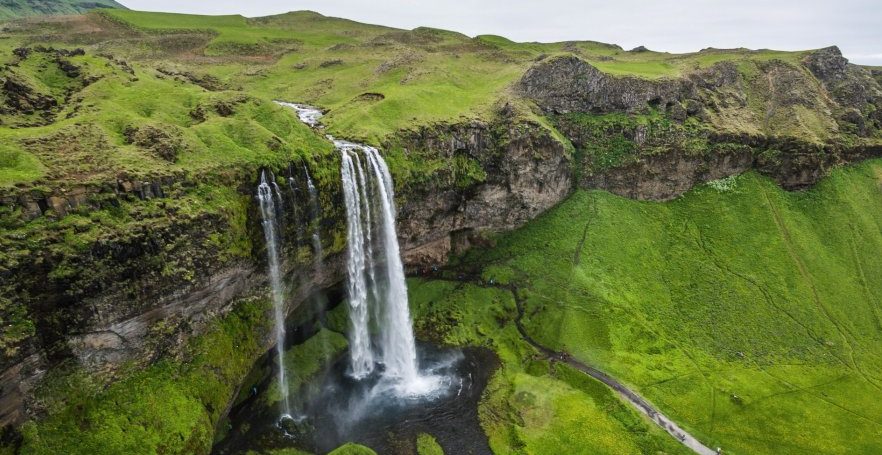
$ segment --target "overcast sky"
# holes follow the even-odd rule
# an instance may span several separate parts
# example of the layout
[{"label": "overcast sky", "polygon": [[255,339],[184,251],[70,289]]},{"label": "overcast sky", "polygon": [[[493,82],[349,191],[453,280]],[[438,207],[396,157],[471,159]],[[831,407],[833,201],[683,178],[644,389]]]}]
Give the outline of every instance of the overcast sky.
[{"label": "overcast sky", "polygon": [[882,0],[729,0],[548,0],[540,1],[502,0],[450,0],[444,1],[390,0],[357,1],[353,0],[307,0],[299,1],[263,0],[119,0],[130,9],[208,14],[240,14],[251,17],[308,9],[330,16],[408,29],[420,26],[428,26],[458,31],[468,35],[497,34],[518,41],[539,41],[592,40],[618,44],[627,49],[643,45],[655,50],[675,52],[696,51],[705,47],[731,48],[738,47],[792,50],[818,48],[836,44],[852,62],[882,66]]}]

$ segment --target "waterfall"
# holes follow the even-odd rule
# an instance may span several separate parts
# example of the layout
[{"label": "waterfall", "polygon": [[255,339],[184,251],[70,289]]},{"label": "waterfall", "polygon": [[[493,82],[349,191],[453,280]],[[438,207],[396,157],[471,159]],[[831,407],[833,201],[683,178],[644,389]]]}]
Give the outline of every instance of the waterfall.
[{"label": "waterfall", "polygon": [[360,187],[364,184],[358,180],[359,173],[355,164],[358,160],[357,154],[353,156],[345,148],[342,152],[342,179],[346,209],[348,238],[347,245],[347,288],[349,300],[351,375],[356,378],[364,378],[372,372],[374,359],[371,344],[368,319],[368,308],[365,251],[365,240],[363,228],[363,214]]},{"label": "waterfall", "polygon": [[320,268],[323,255],[323,251],[321,243],[320,231],[321,211],[316,187],[315,187],[307,168],[304,165],[304,171],[307,184],[309,199],[309,209],[310,207],[309,221],[312,226],[312,239],[313,249],[316,260],[316,266]]},{"label": "waterfall", "polygon": [[280,264],[279,227],[277,215],[277,205],[275,199],[278,197],[281,204],[281,196],[272,173],[268,182],[265,170],[261,175],[260,183],[258,187],[258,197],[260,204],[262,223],[266,244],[269,273],[273,303],[277,358],[279,364],[278,373],[279,386],[282,394],[283,417],[290,416],[289,391],[284,362],[285,332],[285,306]]},{"label": "waterfall", "polygon": [[387,165],[375,148],[365,147],[365,154],[377,184],[378,198],[380,202],[380,226],[384,257],[383,266],[387,280],[384,299],[386,304],[385,321],[382,337],[382,353],[387,375],[400,379],[407,383],[414,383],[417,378],[416,349],[408,303],[407,290],[395,224],[395,210],[393,184]]},{"label": "waterfall", "polygon": [[[346,213],[347,233],[347,274],[346,287],[349,299],[350,375],[358,379],[366,377],[372,373],[377,362],[384,366],[383,377],[395,383],[397,392],[409,395],[427,394],[439,386],[439,378],[432,376],[422,376],[418,369],[416,349],[408,303],[407,290],[395,223],[396,212],[393,184],[387,165],[377,150],[366,145],[337,140],[328,135],[341,155],[341,175]],[[301,121],[315,128],[321,128],[320,121],[322,113],[319,109],[305,105],[276,101],[280,105],[294,109]],[[372,344],[370,329],[372,319],[379,332],[376,345]],[[312,204],[315,190],[307,173],[307,180]],[[321,246],[319,241],[314,250],[320,251]]]},{"label": "waterfall", "polygon": [[[378,342],[380,361],[385,366],[384,376],[408,384],[415,383],[418,378],[415,343],[408,304],[406,285],[395,225],[395,211],[393,185],[386,163],[375,148],[344,141],[333,141],[342,155],[342,173],[348,225],[348,281],[350,293],[350,314],[353,343],[364,343],[356,349],[353,345],[352,358],[353,377],[362,377],[370,372],[374,355],[369,340],[368,305],[374,308],[369,314],[374,317],[381,333]],[[382,290],[378,280],[383,282]]]}]

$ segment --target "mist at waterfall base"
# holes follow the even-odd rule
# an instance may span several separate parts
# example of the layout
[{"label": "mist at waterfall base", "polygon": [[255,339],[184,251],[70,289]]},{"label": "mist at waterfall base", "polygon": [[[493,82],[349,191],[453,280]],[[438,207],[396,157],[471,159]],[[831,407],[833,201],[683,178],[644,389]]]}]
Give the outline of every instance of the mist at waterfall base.
[{"label": "mist at waterfall base", "polygon": [[[359,442],[383,453],[410,453],[418,432],[431,433],[449,453],[491,453],[477,417],[477,404],[497,360],[492,352],[480,349],[443,349],[415,341],[408,303],[407,290],[395,225],[394,189],[390,172],[378,150],[365,145],[331,138],[341,156],[341,177],[347,224],[345,299],[341,298],[349,310],[348,351],[289,398],[285,380],[297,371],[282,371],[284,349],[276,349],[277,363],[265,359],[254,367],[257,372],[272,367],[283,390],[280,409],[269,409],[261,398],[272,381],[266,377],[252,392],[251,396],[231,410],[229,434],[215,447],[214,453],[223,454],[293,446],[323,454],[346,442]],[[262,175],[258,195],[261,203],[276,321],[277,346],[286,346],[284,316],[283,288],[279,270],[278,221],[270,218],[283,219],[281,196],[273,178]],[[295,110],[303,122],[320,129],[321,111],[307,106],[278,102]],[[322,327],[324,318],[319,315],[308,324],[288,330],[302,342]],[[316,189],[306,171],[309,201],[294,201],[295,206],[306,202],[309,217],[315,217],[317,205]],[[317,229],[313,231],[313,249],[319,261],[323,255]],[[327,308],[313,309],[323,313]]]},{"label": "mist at waterfall base", "polygon": [[[430,396],[401,396],[380,385],[383,377],[377,372],[358,381],[349,375],[349,354],[345,353],[319,375],[303,386],[300,393],[290,396],[296,410],[297,423],[284,432],[278,427],[278,407],[267,407],[262,397],[270,388],[271,378],[263,382],[258,393],[233,409],[230,414],[231,423],[228,435],[213,448],[214,455],[242,454],[251,451],[262,453],[276,449],[294,448],[317,454],[325,454],[347,442],[354,442],[370,447],[380,454],[413,454],[417,436],[421,433],[431,434],[448,454],[467,453],[477,455],[492,454],[478,416],[478,407],[483,391],[499,362],[493,351],[481,348],[448,349],[417,342],[418,363],[434,375],[450,378]],[[290,337],[303,338],[302,328],[289,327]],[[273,365],[272,357],[266,356],[263,367]]]}]

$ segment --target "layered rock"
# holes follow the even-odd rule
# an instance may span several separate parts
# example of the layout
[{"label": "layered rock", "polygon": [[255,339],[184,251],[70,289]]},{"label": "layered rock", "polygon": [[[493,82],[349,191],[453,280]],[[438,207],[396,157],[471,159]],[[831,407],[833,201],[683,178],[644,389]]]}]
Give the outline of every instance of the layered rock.
[{"label": "layered rock", "polygon": [[549,131],[538,125],[530,123],[511,124],[501,121],[495,124],[475,123],[455,125],[444,128],[427,128],[404,136],[399,143],[407,154],[420,154],[444,161],[451,161],[459,157],[471,160],[481,166],[482,178],[467,185],[449,185],[437,186],[432,182],[410,186],[399,208],[399,229],[405,261],[414,270],[443,264],[451,253],[462,252],[475,242],[481,242],[481,230],[497,231],[516,228],[563,200],[571,190],[571,159],[563,144],[552,137]]},{"label": "layered rock", "polygon": [[[518,91],[556,121],[556,125],[578,149],[577,184],[584,188],[600,188],[628,197],[663,201],[679,196],[696,184],[755,169],[775,179],[784,189],[798,190],[815,184],[833,166],[882,155],[882,89],[870,70],[847,62],[835,46],[807,53],[799,64],[775,59],[751,62],[749,70],[740,69],[735,62],[725,61],[672,78],[653,80],[607,75],[574,55],[543,59],[526,72],[517,85]],[[606,115],[614,116],[609,121],[595,121]]]},{"label": "layered rock", "polygon": [[[237,299],[266,290],[264,249],[257,206],[252,197],[258,175],[250,181],[229,181],[246,203],[245,220],[210,212],[192,215],[179,214],[176,202],[198,188],[200,183],[187,181],[156,185],[125,181],[107,188],[105,205],[91,205],[95,194],[74,198],[69,192],[58,210],[51,208],[51,194],[24,201],[20,195],[6,201],[19,207],[37,206],[28,217],[15,210],[21,224],[42,217],[60,221],[69,213],[109,208],[124,199],[130,210],[161,196],[166,211],[136,222],[128,233],[114,237],[100,238],[80,251],[63,252],[45,244],[42,251],[21,257],[0,271],[1,282],[16,284],[7,290],[14,298],[16,308],[25,308],[37,328],[2,359],[0,404],[0,424],[16,423],[41,410],[31,407],[31,390],[46,371],[69,361],[110,379],[122,364],[142,364],[175,354],[188,338],[200,333],[212,320],[226,312]],[[455,171],[440,182],[417,182],[396,174],[399,204],[398,221],[405,263],[411,270],[445,262],[450,252],[459,252],[480,241],[480,231],[516,228],[564,198],[571,191],[570,155],[546,128],[531,124],[503,121],[437,126],[417,132],[402,133],[392,146],[405,153],[440,160],[464,159],[478,178],[466,179]],[[303,162],[274,170],[284,202],[283,236],[285,281],[289,287],[289,312],[301,304],[315,289],[336,286],[343,278],[342,238],[346,238],[339,183],[321,186],[321,219],[312,219],[308,203]],[[240,242],[251,251],[245,256],[231,254],[217,237],[244,229]],[[317,228],[323,241],[323,268],[316,268],[310,232]],[[329,160],[312,172],[337,175],[340,162]]]}]

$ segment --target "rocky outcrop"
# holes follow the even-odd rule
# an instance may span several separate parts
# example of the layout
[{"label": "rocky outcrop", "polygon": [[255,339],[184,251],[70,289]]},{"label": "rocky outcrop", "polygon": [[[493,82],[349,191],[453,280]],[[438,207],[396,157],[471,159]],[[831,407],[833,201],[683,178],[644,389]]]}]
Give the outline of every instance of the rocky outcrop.
[{"label": "rocky outcrop", "polygon": [[562,56],[541,61],[526,72],[518,83],[518,90],[525,96],[534,101],[547,112],[560,113],[576,112],[597,113],[622,112],[641,112],[652,106],[663,106],[685,99],[692,88],[682,80],[665,80],[653,81],[632,77],[615,77],[602,72],[576,56]]},{"label": "rocky outcrop", "polygon": [[[462,159],[471,160],[480,167],[482,178],[467,185],[438,185],[433,181],[408,187],[399,207],[398,226],[405,262],[413,270],[444,264],[451,253],[462,252],[475,242],[481,242],[481,232],[507,230],[518,227],[564,199],[572,189],[570,156],[562,144],[551,136],[550,132],[539,125],[528,123],[508,123],[502,121],[496,124],[474,123],[428,128],[403,136],[398,144],[409,155],[420,155],[447,162]],[[450,177],[454,182],[459,179],[455,175]]]},{"label": "rocky outcrop", "polygon": [[775,59],[751,61],[747,70],[728,60],[675,77],[651,80],[607,75],[575,55],[543,59],[528,70],[517,84],[517,90],[555,120],[557,126],[579,151],[576,166],[577,184],[584,188],[599,188],[637,199],[668,200],[678,196],[697,184],[754,169],[775,179],[783,188],[797,190],[815,184],[831,167],[859,159],[882,156],[882,89],[870,70],[848,63],[835,46],[807,53],[800,63]]},{"label": "rocky outcrop", "polygon": [[[676,120],[683,121],[689,116],[695,116],[717,130],[747,132],[772,136],[794,136],[822,142],[837,139],[843,133],[866,137],[879,136],[882,125],[882,88],[868,68],[850,64],[835,46],[807,53],[800,64],[776,59],[753,61],[747,64],[752,69],[743,71],[732,61],[724,61],[671,78],[649,79],[614,76],[604,73],[575,55],[547,58],[537,63],[524,74],[517,85],[517,90],[525,97],[533,101],[546,113],[561,114],[576,112],[597,114],[616,113],[645,113],[654,108],[666,113]],[[793,110],[796,106],[807,108],[803,111]],[[809,119],[799,119],[809,114]]]},{"label": "rocky outcrop", "polygon": [[836,102],[839,108],[837,114],[838,120],[842,123],[854,125],[859,135],[866,136],[869,130],[882,128],[882,88],[870,69],[850,64],[842,55],[838,47],[832,46],[811,53],[804,58],[803,63],[822,84],[826,90]]}]

